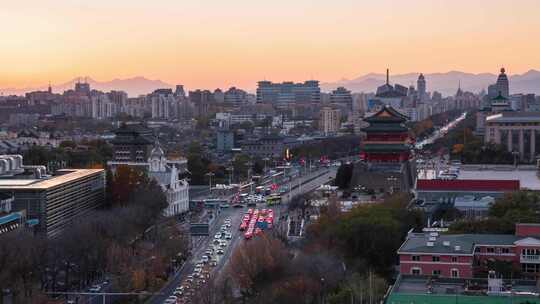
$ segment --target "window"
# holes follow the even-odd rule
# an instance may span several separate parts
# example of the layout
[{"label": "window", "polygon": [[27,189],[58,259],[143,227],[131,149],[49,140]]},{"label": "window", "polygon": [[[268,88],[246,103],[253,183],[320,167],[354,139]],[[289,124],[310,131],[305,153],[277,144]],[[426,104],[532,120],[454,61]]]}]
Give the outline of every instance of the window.
[{"label": "window", "polygon": [[481,251],[481,248],[479,247],[475,247],[475,250],[473,250],[477,253]]},{"label": "window", "polygon": [[432,261],[435,262],[439,262],[440,261],[440,257],[438,256],[432,256]]},{"label": "window", "polygon": [[487,253],[494,253],[495,251],[493,247],[490,247],[486,248]]},{"label": "window", "polygon": [[451,258],[451,260],[454,264],[455,263],[458,261],[458,258],[454,256]]},{"label": "window", "polygon": [[501,253],[504,254],[509,254],[510,253],[510,249],[508,248],[501,248]]},{"label": "window", "polygon": [[432,275],[436,276],[440,276],[441,272],[440,270],[433,270],[432,273]]},{"label": "window", "polygon": [[420,269],[418,268],[412,268],[411,270],[411,274],[414,275],[420,275],[421,273]]},{"label": "window", "polygon": [[412,261],[420,261],[420,256],[412,256]]},{"label": "window", "polygon": [[454,278],[458,278],[459,276],[459,271],[456,269],[452,269],[451,272],[451,277]]}]

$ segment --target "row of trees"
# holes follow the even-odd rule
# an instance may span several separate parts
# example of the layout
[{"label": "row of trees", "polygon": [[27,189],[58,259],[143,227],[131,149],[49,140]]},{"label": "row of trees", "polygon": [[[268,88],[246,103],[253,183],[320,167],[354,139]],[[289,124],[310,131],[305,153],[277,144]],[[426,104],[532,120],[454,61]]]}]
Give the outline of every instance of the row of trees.
[{"label": "row of trees", "polygon": [[230,173],[233,177],[233,182],[237,182],[241,180],[245,180],[248,176],[248,171],[251,170],[251,175],[255,175],[262,174],[265,165],[263,160],[261,158],[251,157],[245,154],[241,154],[235,155],[230,164],[213,162],[204,154],[204,150],[198,142],[192,142],[188,148],[187,156],[188,164],[188,169],[191,174],[191,184],[198,185],[206,184],[210,181],[206,173],[213,173],[213,183],[224,182],[228,181]]},{"label": "row of trees", "polygon": [[25,164],[34,165],[49,165],[53,169],[64,167],[81,168],[99,167],[104,168],[107,160],[111,159],[112,155],[112,148],[105,140],[93,140],[87,141],[85,140],[78,144],[72,141],[67,141],[61,142],[58,148],[49,148],[42,146],[33,146],[23,153]]},{"label": "row of trees", "polygon": [[436,114],[424,120],[416,122],[409,123],[410,130],[411,134],[414,138],[421,139],[426,137],[430,135],[434,132],[436,126],[441,126],[449,121],[454,119],[461,115],[461,110],[453,110],[447,112]]},{"label": "row of trees", "polygon": [[17,302],[45,303],[46,298],[38,295],[48,292],[79,290],[105,275],[109,276],[115,291],[150,291],[158,289],[166,279],[173,258],[180,252],[186,253],[187,247],[186,240],[180,236],[172,237],[169,230],[174,223],[157,225],[162,221],[161,213],[167,202],[160,186],[142,174],[134,173],[133,169],[120,167],[110,183],[116,204],[112,205],[108,209],[95,212],[75,223],[58,238],[48,239],[31,235],[25,232],[10,234],[0,244],[0,286],[11,290],[16,298]]},{"label": "row of trees", "polygon": [[449,230],[453,233],[492,233],[511,234],[515,232],[515,223],[540,223],[540,194],[529,191],[520,191],[506,194],[503,198],[497,199],[495,203],[489,208],[489,215],[486,219],[478,220],[464,220],[458,221],[451,225]]},{"label": "row of trees", "polygon": [[360,136],[350,135],[352,136],[347,136],[328,138],[323,139],[316,142],[304,144],[291,150],[293,157],[317,160],[322,156],[328,157],[330,159],[334,159],[350,155],[354,153],[359,153],[360,141]]}]

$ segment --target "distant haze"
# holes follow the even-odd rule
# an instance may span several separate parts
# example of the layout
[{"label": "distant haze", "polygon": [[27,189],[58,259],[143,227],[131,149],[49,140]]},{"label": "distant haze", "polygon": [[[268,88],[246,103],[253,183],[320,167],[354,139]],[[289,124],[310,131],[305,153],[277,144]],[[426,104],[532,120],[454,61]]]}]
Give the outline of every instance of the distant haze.
[{"label": "distant haze", "polygon": [[122,79],[140,75],[152,79],[159,79],[170,84],[181,83],[190,88],[210,88],[235,86],[253,90],[258,80],[285,81],[300,81],[311,78],[329,82],[345,77],[350,79],[369,72],[382,72],[388,67],[396,74],[419,71],[429,74],[455,70],[469,73],[496,72],[503,64],[511,74],[524,73],[533,68],[540,69],[540,16],[539,0],[283,0],[264,1],[244,0],[221,1],[217,0],[91,0],[15,1],[3,0],[0,11],[0,18],[4,27],[0,41],[0,88],[44,87],[50,82],[58,85],[73,77],[87,75],[99,80]]},{"label": "distant haze", "polygon": [[[445,96],[455,94],[460,82],[462,90],[477,93],[496,81],[498,74],[485,73],[475,74],[456,71],[442,73],[432,73],[424,74],[427,84],[428,91],[439,91]],[[103,91],[120,90],[127,92],[131,98],[143,94],[147,94],[158,88],[174,88],[175,84],[170,84],[160,80],[152,80],[139,76],[125,79],[116,79],[109,81],[98,81],[91,78],[86,79],[90,83],[91,88]],[[353,92],[374,92],[376,88],[385,82],[385,74],[379,73],[370,73],[350,80],[344,79],[333,82],[321,83],[321,90],[328,92],[342,85]],[[540,71],[531,70],[523,74],[509,75],[511,93],[534,93],[540,95]],[[408,86],[412,84],[416,87],[416,82],[419,72],[402,74],[390,75],[390,82]],[[18,89],[8,88],[0,89],[4,95],[14,94],[19,95],[35,90],[45,90],[47,87],[35,87]],[[84,81],[85,78],[76,78],[66,82],[52,86],[54,92],[59,93],[72,88],[78,80]],[[253,84],[248,88],[243,88],[253,92]],[[187,87],[185,91],[196,89]],[[214,90],[214,87],[204,88]],[[227,86],[220,89],[227,90]]]},{"label": "distant haze", "polygon": [[[467,73],[455,71],[444,73],[432,73],[424,74],[426,81],[428,91],[437,91],[445,95],[453,95],[457,90],[460,83],[462,90],[469,91],[477,93],[484,89],[487,90],[487,86],[496,82],[498,74],[485,73],[477,74]],[[341,85],[354,92],[374,92],[378,86],[385,82],[386,74],[371,73],[351,80],[342,80],[335,82],[321,84],[322,91],[330,91]],[[531,93],[540,94],[540,72],[535,70],[531,70],[523,74],[510,75],[509,80],[511,93]],[[420,73],[409,73],[405,74],[390,75],[390,83],[397,83],[407,87],[411,85],[416,86],[417,79]]]}]

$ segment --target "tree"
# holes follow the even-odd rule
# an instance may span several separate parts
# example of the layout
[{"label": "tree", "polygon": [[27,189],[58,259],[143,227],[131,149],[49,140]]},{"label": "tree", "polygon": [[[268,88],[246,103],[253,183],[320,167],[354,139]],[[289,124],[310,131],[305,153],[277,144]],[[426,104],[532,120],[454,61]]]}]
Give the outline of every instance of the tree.
[{"label": "tree", "polygon": [[285,271],[287,262],[287,252],[281,242],[267,235],[261,235],[248,242],[242,243],[232,255],[228,272],[242,293],[246,296],[256,296],[266,284],[281,276],[282,272]]},{"label": "tree", "polygon": [[110,192],[112,204],[119,205],[124,205],[128,203],[131,195],[136,188],[144,184],[148,183],[148,179],[143,171],[126,165],[121,165],[117,167],[111,182],[110,181],[111,190]]},{"label": "tree", "polygon": [[188,169],[191,174],[191,184],[197,185],[201,185],[206,183],[205,178],[205,174],[207,173],[207,169],[210,162],[203,157],[203,153],[202,148],[198,142],[192,142],[189,147],[187,153]]},{"label": "tree", "polygon": [[335,185],[341,189],[345,189],[349,188],[352,178],[353,174],[354,166],[353,164],[342,164],[338,169],[337,174],[336,172]]},{"label": "tree", "polygon": [[232,162],[232,166],[234,169],[234,174],[237,180],[239,180],[247,178],[247,172],[249,168],[248,164],[250,161],[250,157],[244,154],[240,154],[235,156]]}]

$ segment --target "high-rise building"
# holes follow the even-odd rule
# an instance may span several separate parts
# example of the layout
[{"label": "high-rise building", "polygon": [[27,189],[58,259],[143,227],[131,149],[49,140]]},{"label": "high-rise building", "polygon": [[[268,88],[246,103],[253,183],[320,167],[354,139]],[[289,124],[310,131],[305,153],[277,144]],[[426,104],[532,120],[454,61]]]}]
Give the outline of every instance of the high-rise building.
[{"label": "high-rise building", "polygon": [[497,90],[497,94],[499,94],[506,98],[510,97],[509,96],[509,81],[507,76],[505,73],[505,67],[501,68],[500,73],[497,79],[496,86]]},{"label": "high-rise building", "polygon": [[310,80],[303,83],[286,82],[280,83],[275,83],[268,81],[262,81],[258,82],[257,95],[257,103],[267,103],[279,105],[284,105],[296,103],[319,103],[321,99],[321,92],[318,81],[314,80]]},{"label": "high-rise building", "polygon": [[217,151],[220,152],[230,152],[234,147],[234,132],[229,130],[218,130],[216,134],[217,146]]},{"label": "high-rise building", "polygon": [[319,125],[319,129],[326,135],[338,133],[340,126],[340,111],[337,109],[333,109],[329,107],[323,107],[320,111]]},{"label": "high-rise building", "polygon": [[395,86],[390,85],[389,70],[387,69],[386,79],[386,83],[383,85],[378,87],[375,98],[378,101],[384,105],[388,105],[395,108],[399,108],[403,107],[403,102],[408,93],[408,88],[405,87],[398,84],[393,85]]},{"label": "high-rise building", "polygon": [[105,119],[114,117],[117,113],[117,105],[110,100],[107,94],[98,94],[91,96],[91,117],[95,119]]},{"label": "high-rise building", "polygon": [[330,95],[330,101],[331,103],[335,103],[344,104],[352,108],[353,99],[352,96],[351,91],[350,91],[343,87],[338,87],[337,89],[332,91]]},{"label": "high-rise building", "polygon": [[195,115],[199,117],[206,116],[209,114],[209,105],[214,102],[213,93],[208,90],[200,90],[198,89],[194,91],[189,91],[189,98],[190,102],[194,105],[195,111]]},{"label": "high-rise building", "polygon": [[90,89],[90,84],[85,81],[86,82],[82,82],[78,81],[75,85],[75,92],[81,94],[85,95],[89,95],[91,90]]},{"label": "high-rise building", "polygon": [[176,117],[177,107],[177,101],[173,93],[172,89],[158,89],[148,96],[149,100],[150,99],[152,111],[152,118],[157,119],[171,119]]},{"label": "high-rise building", "polygon": [[421,101],[425,100],[426,94],[426,81],[424,75],[421,73],[418,78],[417,83],[417,84],[418,99]]},{"label": "high-rise building", "polygon": [[231,103],[235,104],[242,103],[246,103],[247,101],[247,92],[244,91],[235,87],[230,87],[224,94],[224,102],[227,103]]},{"label": "high-rise building", "polygon": [[182,85],[176,85],[176,89],[174,93],[174,94],[176,97],[185,98],[186,96],[184,89],[184,86]]}]

